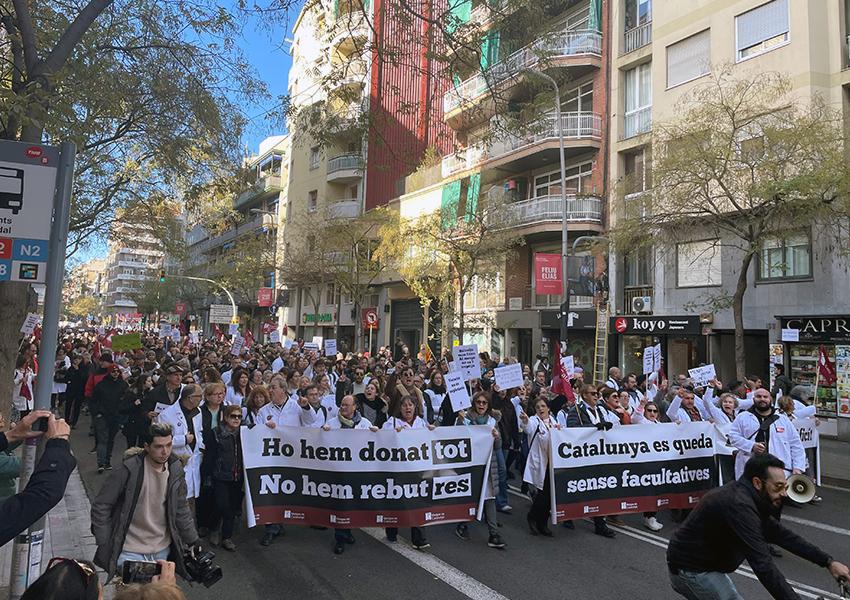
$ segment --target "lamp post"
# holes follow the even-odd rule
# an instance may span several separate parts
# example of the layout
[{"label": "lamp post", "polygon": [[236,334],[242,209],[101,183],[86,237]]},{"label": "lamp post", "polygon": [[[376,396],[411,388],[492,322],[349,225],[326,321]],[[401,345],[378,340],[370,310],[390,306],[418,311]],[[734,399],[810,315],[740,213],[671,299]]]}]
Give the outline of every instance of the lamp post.
[{"label": "lamp post", "polygon": [[[544,79],[551,85],[555,95],[555,110],[556,132],[559,142],[560,176],[560,182],[562,217],[561,247],[562,279],[562,294],[565,304],[569,307],[569,289],[567,271],[567,263],[569,243],[568,224],[568,212],[566,188],[566,168],[565,164],[563,128],[559,87],[557,81],[552,77],[544,72],[533,69],[522,69],[521,71]],[[562,319],[560,325],[560,352],[562,356],[567,356],[567,319]]]}]

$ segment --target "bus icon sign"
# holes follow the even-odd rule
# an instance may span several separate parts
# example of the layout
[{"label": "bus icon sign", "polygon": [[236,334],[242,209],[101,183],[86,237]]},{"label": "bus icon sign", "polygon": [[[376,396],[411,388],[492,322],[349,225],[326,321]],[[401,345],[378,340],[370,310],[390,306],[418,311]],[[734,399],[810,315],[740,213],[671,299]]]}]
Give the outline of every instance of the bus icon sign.
[{"label": "bus icon sign", "polygon": [[24,171],[21,169],[7,168],[0,168],[0,209],[6,209],[11,210],[16,216],[23,206],[24,188]]}]

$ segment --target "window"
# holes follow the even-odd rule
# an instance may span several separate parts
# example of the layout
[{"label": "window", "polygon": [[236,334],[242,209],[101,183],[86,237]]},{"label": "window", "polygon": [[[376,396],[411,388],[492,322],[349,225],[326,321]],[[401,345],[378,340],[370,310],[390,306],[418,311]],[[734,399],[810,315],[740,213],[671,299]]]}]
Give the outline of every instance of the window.
[{"label": "window", "polygon": [[624,155],[624,159],[625,175],[627,179],[626,186],[626,195],[640,193],[648,190],[652,188],[651,173],[651,153],[648,147],[644,147],[635,152],[629,152]]},{"label": "window", "polygon": [[625,30],[628,31],[637,27],[650,23],[652,19],[652,11],[651,0],[626,0],[625,19]]},{"label": "window", "polygon": [[[592,173],[593,165],[592,161],[565,169],[567,194],[575,194],[588,193],[591,191],[590,180]],[[546,174],[535,177],[535,186],[534,197],[542,197],[552,195],[558,195],[561,193],[560,184],[560,169]]]},{"label": "window", "polygon": [[625,103],[624,138],[628,138],[651,130],[651,124],[652,89],[651,74],[651,63],[646,63],[625,72],[624,103]]},{"label": "window", "polygon": [[318,194],[317,190],[313,190],[308,193],[308,210],[311,212],[315,212],[318,207]]},{"label": "window", "polygon": [[721,248],[719,239],[713,239],[677,244],[677,287],[705,287],[721,285]]},{"label": "window", "polygon": [[591,112],[593,108],[593,83],[590,82],[567,91],[562,100],[562,112]]},{"label": "window", "polygon": [[708,29],[673,44],[667,47],[667,87],[671,88],[710,73],[710,30]]},{"label": "window", "polygon": [[801,279],[810,278],[812,274],[811,253],[811,241],[809,232],[798,232],[784,237],[774,236],[766,239],[761,243],[759,266],[759,280],[790,279]]},{"label": "window", "polygon": [[745,60],[769,51],[788,42],[790,38],[789,0],[774,0],[735,17],[736,31],[736,48],[738,61]]},{"label": "window", "polygon": [[644,287],[652,285],[652,249],[648,248],[644,248],[629,253],[625,256],[624,273],[624,283],[625,287]]},{"label": "window", "polygon": [[318,168],[320,163],[320,153],[319,146],[315,146],[310,149],[309,162],[309,169],[313,170]]},{"label": "window", "polygon": [[329,284],[326,288],[325,304],[330,305],[336,305],[339,298],[339,294],[333,284]]}]

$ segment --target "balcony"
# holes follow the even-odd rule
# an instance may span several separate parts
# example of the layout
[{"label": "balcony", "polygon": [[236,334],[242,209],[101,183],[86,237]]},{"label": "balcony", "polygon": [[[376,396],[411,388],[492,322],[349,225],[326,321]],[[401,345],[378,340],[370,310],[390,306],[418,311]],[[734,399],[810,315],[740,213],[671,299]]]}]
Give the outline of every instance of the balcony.
[{"label": "balcony", "polygon": [[364,48],[366,42],[369,38],[371,28],[366,16],[362,10],[352,10],[354,11],[339,16],[329,30],[330,37],[329,42],[330,47],[335,49],[343,54],[348,55]]},{"label": "balcony", "polygon": [[247,190],[238,195],[234,203],[234,208],[241,208],[260,199],[279,194],[284,189],[282,180],[279,175],[267,175],[262,177],[253,185]]},{"label": "balcony", "polygon": [[[561,197],[557,195],[549,195],[507,204],[504,208],[503,214],[506,224],[511,227],[525,227],[550,222],[561,223],[563,214]],[[602,225],[602,201],[599,197],[567,195],[567,221],[571,223],[589,223]]]},{"label": "balcony", "polygon": [[119,273],[114,276],[116,279],[130,281],[143,281],[147,279],[147,276],[143,274],[135,274]]},{"label": "balcony", "polygon": [[461,150],[443,157],[441,167],[441,171],[444,178],[464,171],[472,169],[479,165],[486,156],[486,151],[484,146],[480,144],[476,144]]},{"label": "balcony", "polygon": [[622,310],[623,314],[633,314],[632,305],[633,300],[638,297],[643,298],[647,297],[652,298],[654,297],[654,291],[652,286],[626,286],[623,292],[624,296]]},{"label": "balcony", "polygon": [[[543,295],[535,294],[532,286],[526,286],[523,300],[523,307],[533,309],[559,309],[564,300],[562,294]],[[570,299],[570,305],[571,309],[592,308],[594,299],[592,296],[580,296],[572,295]]]},{"label": "balcony", "polygon": [[333,202],[328,205],[327,209],[329,218],[334,219],[352,219],[360,216],[361,204],[360,200],[356,198],[352,198]]},{"label": "balcony", "polygon": [[650,132],[652,128],[652,107],[651,106],[627,112],[624,116],[622,136],[621,139],[628,139],[635,136]]},{"label": "balcony", "polygon": [[264,218],[266,215],[261,214],[250,220],[242,223],[235,227],[227,230],[219,235],[210,237],[195,245],[191,246],[191,254],[196,256],[222,246],[248,233],[262,228],[264,224]]},{"label": "balcony", "polygon": [[144,262],[128,260],[119,260],[117,264],[120,267],[124,267],[142,269],[146,269],[150,267],[149,263]]},{"label": "balcony", "polygon": [[329,159],[327,165],[327,183],[353,183],[357,181],[362,177],[363,165],[363,158],[361,153],[349,153],[334,157]]},{"label": "balcony", "polygon": [[443,109],[448,121],[457,116],[450,113],[468,108],[472,103],[489,92],[501,87],[506,87],[526,69],[543,66],[550,67],[588,66],[599,67],[601,63],[601,33],[591,30],[570,30],[553,36],[538,40],[508,56],[505,60],[494,65],[482,73],[478,73],[446,92],[443,98]]},{"label": "balcony", "polygon": [[652,42],[652,22],[650,21],[624,32],[624,37],[623,54],[627,54],[645,46]]}]

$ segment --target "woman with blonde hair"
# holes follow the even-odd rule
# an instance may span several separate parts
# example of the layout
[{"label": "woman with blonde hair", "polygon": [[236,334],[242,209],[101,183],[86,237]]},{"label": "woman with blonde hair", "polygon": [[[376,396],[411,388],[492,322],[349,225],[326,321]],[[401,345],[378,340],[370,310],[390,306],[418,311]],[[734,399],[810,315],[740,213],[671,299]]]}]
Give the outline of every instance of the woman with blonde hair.
[{"label": "woman with blonde hair", "polygon": [[261,408],[270,402],[270,394],[268,389],[264,386],[257,386],[250,391],[242,411],[243,414],[242,425],[252,428],[258,421],[257,416]]}]

